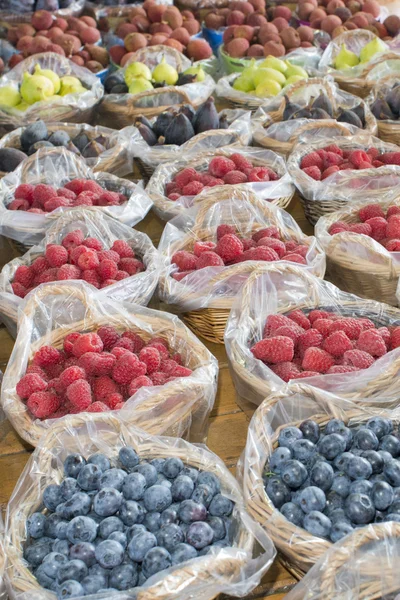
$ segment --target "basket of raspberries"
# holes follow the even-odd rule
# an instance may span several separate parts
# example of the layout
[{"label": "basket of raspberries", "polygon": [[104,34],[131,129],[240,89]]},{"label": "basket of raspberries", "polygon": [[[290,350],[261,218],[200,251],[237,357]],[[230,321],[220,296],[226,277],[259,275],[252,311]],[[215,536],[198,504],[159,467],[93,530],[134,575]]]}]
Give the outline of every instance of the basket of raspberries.
[{"label": "basket of raspberries", "polygon": [[57,419],[69,414],[85,413],[88,420],[89,414],[119,410],[128,411],[133,422],[145,428],[156,427],[159,421],[168,420],[172,426],[179,427],[179,421],[189,419],[193,430],[202,432],[215,397],[215,359],[176,317],[132,304],[118,303],[104,295],[95,294],[92,287],[83,282],[63,282],[45,285],[29,295],[24,305],[24,315],[18,326],[18,333],[11,359],[3,380],[2,405],[14,427],[24,439],[35,445],[43,432]]},{"label": "basket of raspberries", "polygon": [[284,264],[273,267],[258,266],[245,283],[229,317],[225,335],[225,343],[236,389],[239,396],[254,404],[259,404],[270,394],[288,382],[300,379],[311,385],[359,402],[385,401],[388,406],[398,405],[396,387],[400,366],[400,310],[385,304],[365,299],[343,292],[332,284],[321,280],[295,265]]},{"label": "basket of raspberries", "polygon": [[159,245],[160,254],[166,258],[169,268],[160,275],[159,294],[163,301],[182,314],[182,318],[197,333],[213,342],[223,343],[225,325],[234,300],[242,284],[255,267],[255,261],[271,265],[285,263],[297,264],[301,268],[309,270],[318,277],[323,277],[325,272],[325,257],[314,237],[304,235],[292,217],[282,209],[259,199],[253,192],[242,192],[238,190],[217,195],[210,192],[204,196],[204,201],[183,217],[177,217],[167,224]]},{"label": "basket of raspberries", "polygon": [[0,274],[0,314],[11,335],[16,336],[16,331],[18,311],[24,297],[38,286],[42,284],[68,280],[84,280],[112,299],[143,305],[147,305],[155,290],[162,268],[161,257],[146,234],[134,230],[103,214],[86,209],[77,210],[64,212],[47,231],[45,238],[39,245],[33,247],[24,255],[13,260],[4,266]]},{"label": "basket of raspberries", "polygon": [[[261,524],[283,556],[285,565],[297,578],[301,578],[325,553],[332,545],[352,533],[375,524],[384,523],[399,528],[400,498],[399,492],[400,474],[400,456],[399,423],[394,411],[371,408],[362,409],[333,395],[319,392],[314,387],[295,384],[267,400],[256,410],[249,427],[244,462],[244,494],[250,514]],[[368,575],[374,567],[367,561],[364,554],[363,568]],[[375,581],[382,579],[381,564],[379,560]],[[357,593],[351,597],[366,598],[376,597],[374,593],[366,596]],[[353,576],[358,581],[362,578],[360,572]],[[344,548],[342,552],[349,559],[348,551]],[[323,594],[324,598],[337,597]],[[350,590],[347,581],[346,594]],[[353,579],[351,571],[349,581]]]},{"label": "basket of raspberries", "polygon": [[10,587],[16,595],[27,593],[34,599],[41,593],[58,600],[79,597],[119,598],[132,596],[143,599],[161,597],[167,600],[178,600],[194,593],[208,600],[223,592],[243,595],[255,587],[271,565],[276,552],[270,539],[246,512],[240,486],[219,457],[203,446],[194,445],[181,439],[151,435],[121,419],[99,414],[96,423],[86,423],[77,417],[68,417],[65,427],[56,423],[34,452],[10,502],[6,551],[9,565]]},{"label": "basket of raspberries", "polygon": [[315,233],[327,255],[327,267],[330,280],[343,290],[367,298],[376,299],[397,306],[396,291],[400,273],[400,269],[397,257],[400,250],[400,204],[398,200],[368,204],[359,202],[350,204],[349,208],[322,217],[316,225]]},{"label": "basket of raspberries", "polygon": [[288,206],[294,194],[294,188],[287,172],[285,162],[283,158],[271,151],[262,149],[245,147],[243,150],[235,148],[228,148],[200,153],[187,154],[185,159],[178,160],[160,165],[155,171],[146,188],[147,192],[154,204],[154,210],[163,220],[167,220],[181,213],[189,206],[203,198],[204,193],[215,187],[214,193],[218,196],[222,191],[220,186],[230,186],[238,186],[245,192],[249,190],[255,191],[259,197],[280,207],[284,208]]},{"label": "basket of raspberries", "polygon": [[309,143],[297,145],[288,159],[287,168],[292,177],[307,218],[313,226],[321,216],[346,208],[350,201],[374,202],[377,196],[380,201],[393,199],[400,195],[400,148],[393,144],[384,143],[374,137],[364,134],[349,137],[325,139]]}]

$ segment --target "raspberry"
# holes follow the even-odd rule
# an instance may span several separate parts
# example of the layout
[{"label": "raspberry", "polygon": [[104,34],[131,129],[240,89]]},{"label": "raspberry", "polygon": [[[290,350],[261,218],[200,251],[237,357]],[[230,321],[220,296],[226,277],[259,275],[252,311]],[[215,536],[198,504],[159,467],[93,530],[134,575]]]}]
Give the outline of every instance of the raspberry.
[{"label": "raspberry", "polygon": [[201,182],[197,181],[192,181],[185,185],[182,189],[182,195],[187,196],[194,196],[200,193],[204,187],[204,186]]},{"label": "raspberry", "polygon": [[33,358],[33,364],[42,367],[46,368],[52,365],[60,364],[63,360],[63,356],[60,351],[55,348],[51,346],[42,346],[35,354]]},{"label": "raspberry", "polygon": [[325,170],[339,165],[343,162],[343,158],[336,153],[330,151],[326,151],[326,153],[324,157],[324,166]]},{"label": "raspberry", "polygon": [[79,358],[79,366],[83,368],[85,372],[89,375],[98,376],[109,375],[113,368],[116,363],[116,357],[112,354],[104,353],[100,354],[93,352],[88,352]]},{"label": "raspberry", "polygon": [[39,275],[45,271],[49,268],[49,264],[44,256],[41,256],[36,259],[32,262],[31,269],[35,275]]},{"label": "raspberry", "polygon": [[104,350],[109,350],[114,347],[117,342],[121,339],[119,334],[114,327],[110,326],[103,326],[98,329],[97,334],[99,336],[103,343]]},{"label": "raspberry", "polygon": [[359,223],[351,225],[349,231],[352,232],[369,236],[371,236],[372,230],[371,226],[367,223]]},{"label": "raspberry", "polygon": [[30,396],[27,402],[27,407],[34,417],[41,419],[45,419],[49,417],[58,410],[61,404],[61,399],[57,397],[57,395],[51,392],[42,391],[34,393]]},{"label": "raspberry", "polygon": [[393,238],[397,239],[400,238],[400,215],[393,215],[388,218],[388,220],[386,228],[386,237],[389,238]]},{"label": "raspberry", "polygon": [[275,333],[278,336],[282,336],[289,337],[295,342],[296,342],[300,334],[301,334],[305,331],[300,327],[299,327],[294,324],[292,325],[294,326],[283,326],[278,328]]},{"label": "raspberry", "polygon": [[233,170],[226,174],[223,179],[224,183],[232,185],[239,184],[247,182],[247,176],[242,172],[238,170]]},{"label": "raspberry", "polygon": [[18,283],[12,283],[11,286],[14,294],[19,297],[22,298],[24,298],[28,292],[28,291],[22,284]]},{"label": "raspberry", "polygon": [[301,255],[304,259],[309,251],[309,247],[307,245],[303,244],[302,245],[298,245],[293,251],[294,253],[299,255]]},{"label": "raspberry", "polygon": [[144,347],[139,354],[139,360],[145,363],[147,368],[147,373],[150,374],[154,372],[158,371],[161,363],[161,358],[160,354],[156,348],[152,347]]},{"label": "raspberry", "polygon": [[236,229],[234,226],[226,224],[222,224],[217,226],[216,237],[217,235],[217,241],[219,241],[223,237],[228,234],[231,234],[236,235]]},{"label": "raspberry", "polygon": [[93,249],[97,251],[102,251],[103,247],[102,243],[97,239],[92,237],[88,237],[83,241],[83,245],[89,248]]},{"label": "raspberry", "polygon": [[373,160],[372,162],[372,166],[376,168],[378,168],[385,165],[383,164],[385,163],[380,162],[382,161],[377,160]]},{"label": "raspberry", "polygon": [[294,262],[300,264],[307,264],[307,262],[304,257],[298,254],[294,253],[289,253],[283,256],[283,260]]},{"label": "raspberry", "polygon": [[310,312],[308,316],[309,320],[312,324],[318,319],[329,319],[330,317],[330,313],[317,309],[315,309]]},{"label": "raspberry", "polygon": [[252,239],[257,243],[258,243],[258,241],[265,237],[278,239],[280,238],[280,234],[278,228],[274,226],[269,226],[271,227],[264,228],[259,230],[252,235]]},{"label": "raspberry", "polygon": [[80,357],[87,352],[94,352],[98,353],[102,352],[103,348],[103,343],[100,337],[95,333],[87,333],[79,336],[76,340],[73,345],[72,351],[73,355],[79,358]]},{"label": "raspberry", "polygon": [[98,201],[98,205],[101,206],[116,206],[120,204],[120,196],[117,192],[107,191],[103,191],[99,196]]},{"label": "raspberry", "polygon": [[71,205],[69,200],[63,197],[54,197],[47,200],[44,204],[44,208],[45,212],[52,212],[57,209],[63,207],[69,206]]},{"label": "raspberry", "polygon": [[67,355],[71,355],[73,350],[73,346],[75,342],[80,336],[81,334],[77,332],[74,332],[69,334],[64,338],[63,345],[63,349],[64,351]]},{"label": "raspberry", "polygon": [[40,275],[35,278],[35,285],[40,285],[38,284],[45,283],[54,281],[57,279],[58,269],[56,268],[51,268],[46,271]]},{"label": "raspberry", "polygon": [[105,259],[110,260],[111,260],[117,264],[120,262],[121,258],[118,253],[112,250],[102,250],[97,253],[100,262]]},{"label": "raspberry", "polygon": [[[124,403],[124,399],[122,395],[119,393],[112,393],[104,399],[104,403],[112,410],[116,409],[119,405]],[[96,404],[96,401],[95,403],[92,404]]]},{"label": "raspberry", "polygon": [[340,318],[331,323],[329,329],[329,333],[333,333],[335,331],[344,331],[348,337],[352,340],[357,340],[362,330],[362,325],[358,319],[352,318]]},{"label": "raspberry", "polygon": [[329,177],[340,170],[339,166],[335,165],[332,165],[324,170],[322,173],[321,178],[323,180],[327,179]]},{"label": "raspberry", "polygon": [[112,376],[114,380],[118,383],[123,384],[127,384],[135,378],[146,374],[146,365],[142,362],[140,362],[137,356],[130,353],[126,353],[118,359],[116,364],[112,372]]},{"label": "raspberry", "polygon": [[377,331],[381,336],[384,341],[386,346],[388,347],[390,345],[391,335],[389,329],[386,327],[381,327],[377,329]]},{"label": "raspberry", "polygon": [[333,144],[326,146],[325,149],[328,152],[332,152],[339,155],[339,156],[343,157],[343,151],[337,145]]},{"label": "raspberry", "polygon": [[26,200],[18,199],[14,199],[7,205],[7,209],[10,210],[18,210],[27,211],[29,208],[29,204]]},{"label": "raspberry", "polygon": [[363,163],[369,163],[370,166],[371,164],[371,158],[367,153],[362,150],[352,150],[348,158],[349,162],[356,168],[360,168],[358,167]]},{"label": "raspberry", "polygon": [[173,371],[172,370],[171,376],[176,377],[187,377],[191,375],[192,374],[192,370],[188,368],[181,365],[177,365]]},{"label": "raspberry", "polygon": [[117,385],[110,377],[106,376],[100,376],[94,380],[93,387],[93,393],[95,400],[106,401],[108,405],[109,403],[107,399],[110,396],[119,392],[119,389]]},{"label": "raspberry", "polygon": [[251,350],[255,357],[265,362],[272,363],[277,363],[291,361],[294,355],[294,343],[291,338],[283,336],[276,336],[264,339],[256,343],[251,349]]},{"label": "raspberry", "polygon": [[126,272],[131,276],[136,274],[137,273],[142,271],[145,270],[144,267],[143,263],[139,260],[135,258],[124,258],[122,259],[121,259],[119,267]]},{"label": "raspberry", "polygon": [[224,185],[224,181],[225,180],[216,178],[211,175],[207,173],[204,173],[199,175],[199,181],[206,187],[213,187],[217,185]]},{"label": "raspberry", "polygon": [[58,269],[57,274],[57,280],[67,280],[80,279],[81,277],[81,272],[79,268],[74,265],[66,264],[64,264]]},{"label": "raspberry", "polygon": [[209,174],[217,178],[223,178],[227,173],[236,169],[235,161],[234,162],[228,158],[221,156],[215,156],[210,162],[208,169]]},{"label": "raspberry", "polygon": [[375,357],[380,357],[386,354],[387,350],[385,342],[379,332],[374,329],[369,329],[361,333],[357,341],[356,348],[362,350]]},{"label": "raspberry", "polygon": [[174,201],[178,200],[181,196],[181,194],[177,193],[172,193],[167,195],[168,199]]},{"label": "raspberry", "polygon": [[242,239],[243,249],[244,251],[248,250],[248,249],[256,247],[256,242],[254,242],[254,240],[250,238],[244,238]]},{"label": "raspberry", "polygon": [[398,152],[390,152],[384,153],[379,156],[379,160],[385,164],[394,165],[400,165],[400,152],[396,151]]},{"label": "raspberry", "polygon": [[348,365],[333,365],[327,372],[327,374],[340,374],[357,371],[359,370],[357,367]]},{"label": "raspberry", "polygon": [[31,364],[27,369],[26,372],[26,374],[30,374],[31,373],[39,375],[43,380],[48,381],[48,377],[44,370],[40,367],[36,365]]},{"label": "raspberry", "polygon": [[309,320],[305,314],[300,310],[295,310],[288,314],[287,315],[288,318],[296,323],[305,330],[311,329],[311,325]]},{"label": "raspberry", "polygon": [[351,341],[343,331],[335,331],[326,338],[322,346],[324,350],[330,354],[335,357],[341,357],[348,350],[354,349]]},{"label": "raspberry", "polygon": [[60,267],[68,262],[68,252],[66,248],[60,245],[54,244],[50,244],[46,246],[45,255],[48,262],[51,267]]},{"label": "raspberry", "polygon": [[167,341],[163,338],[159,337],[155,337],[146,345],[149,347],[156,347],[159,351],[162,357],[167,356],[168,358],[169,354],[169,345]]},{"label": "raspberry", "polygon": [[63,386],[67,387],[77,380],[82,379],[86,379],[86,375],[85,370],[78,366],[71,366],[66,369],[61,373],[59,378]]},{"label": "raspberry", "polygon": [[271,370],[277,375],[284,381],[287,382],[300,372],[298,366],[291,362],[287,361],[283,362],[271,366]]},{"label": "raspberry", "polygon": [[14,282],[20,284],[26,288],[31,287],[34,279],[34,273],[33,269],[24,265],[20,265],[16,270],[14,276]]},{"label": "raspberry", "polygon": [[242,253],[236,262],[243,262],[248,260],[261,261],[275,261],[280,259],[278,255],[273,249],[263,246],[259,246],[261,247],[251,248]]},{"label": "raspberry", "polygon": [[132,396],[136,393],[139,388],[146,386],[153,386],[153,381],[148,377],[144,375],[137,377],[130,382],[128,390],[129,395]]},{"label": "raspberry", "polygon": [[28,373],[23,376],[17,384],[16,387],[17,394],[23,399],[29,398],[33,393],[42,391],[46,390],[47,386],[47,382],[38,374],[32,373]]},{"label": "raspberry", "polygon": [[370,367],[374,362],[374,360],[372,356],[366,352],[358,349],[348,350],[344,355],[343,360],[343,364],[345,365],[357,367],[359,369],[365,369]]},{"label": "raspberry", "polygon": [[309,371],[315,371],[319,373],[326,373],[329,369],[334,363],[333,357],[324,350],[320,348],[310,347],[305,351],[302,362],[302,366],[304,370]]},{"label": "raspberry", "polygon": [[319,155],[317,152],[312,152],[307,155],[303,157],[300,164],[300,168],[303,170],[307,168],[316,167],[320,170],[321,169],[323,168],[323,160]]},{"label": "raspberry", "polygon": [[385,218],[376,216],[378,217],[373,217],[364,222],[371,227],[371,237],[377,241],[382,240],[386,235],[386,230],[387,222]]},{"label": "raspberry", "polygon": [[[170,194],[179,192],[179,189],[177,185],[173,180],[172,182],[170,182],[166,183],[165,190],[166,194],[168,195]],[[206,184],[201,180],[203,179],[200,179],[205,186]]]},{"label": "raspberry", "polygon": [[257,246],[264,246],[272,248],[278,255],[279,258],[282,258],[286,252],[286,248],[284,243],[281,241],[274,238],[265,237],[261,239],[257,242]]},{"label": "raspberry", "polygon": [[331,225],[328,231],[330,235],[333,235],[344,231],[348,231],[351,227],[346,223],[342,221],[337,221]]},{"label": "raspberry", "polygon": [[81,192],[72,202],[72,206],[92,206],[96,205],[96,201],[97,199],[95,195],[91,192]]},{"label": "raspberry", "polygon": [[76,179],[71,181],[64,185],[64,189],[70,190],[76,194],[78,194],[82,192],[84,188],[85,180],[83,179]]},{"label": "raspberry", "polygon": [[14,197],[17,199],[22,199],[27,201],[31,204],[33,202],[34,198],[34,194],[35,186],[30,184],[20,184],[15,190]]},{"label": "raspberry", "polygon": [[120,257],[121,258],[135,258],[135,254],[133,250],[128,243],[123,240],[116,240],[113,244],[110,249],[117,253]]},{"label": "raspberry", "polygon": [[110,407],[105,404],[101,402],[95,401],[97,402],[93,402],[87,409],[87,412],[94,413],[106,412],[110,410]]},{"label": "raspberry", "polygon": [[82,191],[89,191],[95,194],[100,194],[104,192],[104,189],[95,181],[90,179],[84,181]]},{"label": "raspberry", "polygon": [[391,332],[390,349],[394,349],[400,346],[400,325],[396,327],[395,326]]},{"label": "raspberry", "polygon": [[300,356],[303,356],[306,350],[311,347],[321,347],[324,338],[321,333],[315,329],[311,329],[299,335],[298,342],[298,349]]},{"label": "raspberry", "polygon": [[150,375],[150,379],[152,380],[154,386],[164,385],[167,379],[167,375],[165,373],[161,372],[157,372]]},{"label": "raspberry", "polygon": [[191,168],[186,168],[181,171],[174,177],[173,182],[177,185],[180,190],[189,183],[193,181],[199,181],[200,175],[195,169]]},{"label": "raspberry", "polygon": [[92,402],[92,397],[90,385],[85,379],[80,379],[75,381],[69,385],[66,391],[66,396],[73,406],[77,408],[82,411],[86,409]]},{"label": "raspberry", "polygon": [[268,182],[270,179],[269,174],[270,170],[268,168],[262,167],[254,167],[250,172],[248,175],[248,181],[251,182]]},{"label": "raspberry", "polygon": [[92,285],[98,289],[100,288],[101,283],[101,279],[99,275],[96,270],[92,269],[89,269],[82,271],[81,275],[82,279]]},{"label": "raspberry", "polygon": [[73,264],[77,265],[79,257],[84,253],[89,251],[88,250],[85,246],[81,245],[73,248],[69,250],[70,263]]},{"label": "raspberry", "polygon": [[77,264],[82,270],[87,270],[96,269],[99,265],[99,260],[96,251],[92,249],[87,249],[80,254],[78,259]]},{"label": "raspberry", "polygon": [[393,240],[389,240],[385,246],[388,251],[392,252],[396,252],[400,251],[400,239],[391,239]]},{"label": "raspberry", "polygon": [[372,218],[376,217],[380,217],[385,218],[385,214],[381,206],[377,204],[369,204],[359,209],[358,214],[360,221],[365,222]]},{"label": "raspberry", "polygon": [[49,377],[49,380],[52,379],[58,378],[61,373],[63,370],[63,364],[59,363],[60,364],[52,364],[46,367],[46,371]]},{"label": "raspberry", "polygon": [[57,196],[57,191],[52,186],[44,184],[37,184],[33,192],[33,199],[43,204],[52,197]]},{"label": "raspberry", "polygon": [[204,252],[211,251],[215,249],[216,245],[214,242],[195,242],[193,249],[193,252],[196,257],[198,257]]},{"label": "raspberry", "polygon": [[237,236],[233,234],[225,234],[218,242],[215,251],[222,259],[225,263],[232,261],[243,253],[243,244]]},{"label": "raspberry", "polygon": [[[135,353],[139,353],[141,349],[145,346],[145,343],[143,339],[138,334],[133,331],[127,331],[122,334],[122,336],[123,340],[127,339],[131,341],[133,344]],[[153,338],[156,339],[158,338]]]},{"label": "raspberry", "polygon": [[173,255],[171,259],[171,263],[178,265],[179,270],[184,271],[196,269],[198,260],[193,254],[187,251],[181,250],[183,251],[178,251]]},{"label": "raspberry", "polygon": [[278,314],[272,314],[267,317],[263,332],[263,336],[266,337],[274,334],[280,327],[284,326],[293,327],[293,321],[284,315]]},{"label": "raspberry", "polygon": [[310,177],[315,180],[321,180],[322,174],[321,176],[321,172],[318,167],[314,166],[310,167],[308,167],[304,169],[303,170],[304,173]]},{"label": "raspberry", "polygon": [[63,197],[69,200],[74,200],[76,196],[76,195],[73,191],[65,189],[66,188],[61,188],[57,190],[57,196]]},{"label": "raspberry", "polygon": [[319,376],[320,374],[319,372],[313,371],[303,371],[299,373],[294,375],[292,378],[295,379],[301,379],[310,377]]},{"label": "raspberry", "polygon": [[[102,260],[97,268],[99,274],[102,279],[113,279],[118,271],[118,267],[116,263],[111,260],[105,259]],[[83,257],[86,255],[82,255]]]},{"label": "raspberry", "polygon": [[395,206],[393,205],[388,208],[386,216],[387,220],[390,216],[397,214],[400,214],[400,206]]},{"label": "raspberry", "polygon": [[251,169],[253,165],[252,164],[246,157],[238,153],[235,153],[230,156],[231,161],[235,164],[237,170],[242,171],[246,169]]},{"label": "raspberry", "polygon": [[166,360],[162,360],[160,367],[160,371],[164,373],[168,376],[172,374],[179,365],[173,360],[169,358],[164,359]]},{"label": "raspberry", "polygon": [[177,272],[172,274],[172,278],[177,281],[179,282],[182,281],[188,274],[196,272],[193,270],[189,270],[191,271],[187,271]]}]

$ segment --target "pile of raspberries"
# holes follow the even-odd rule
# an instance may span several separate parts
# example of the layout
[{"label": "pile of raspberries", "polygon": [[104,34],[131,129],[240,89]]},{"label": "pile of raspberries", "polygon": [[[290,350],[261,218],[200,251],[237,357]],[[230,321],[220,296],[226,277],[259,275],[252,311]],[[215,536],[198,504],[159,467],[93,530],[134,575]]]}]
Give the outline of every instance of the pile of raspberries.
[{"label": "pile of raspberries", "polygon": [[179,281],[196,270],[212,266],[227,266],[250,260],[269,261],[285,260],[302,264],[307,264],[306,257],[309,247],[294,240],[283,241],[277,227],[271,226],[256,231],[251,237],[242,239],[234,226],[225,224],[217,226],[217,243],[211,241],[207,242],[199,241],[195,242],[192,252],[183,250],[176,251],[170,261],[178,267],[178,271],[172,274],[173,278]]},{"label": "pile of raspberries", "polygon": [[332,235],[347,231],[365,235],[370,237],[377,241],[389,251],[392,252],[400,251],[400,206],[390,206],[385,212],[379,204],[369,204],[359,210],[357,214],[360,222],[352,224],[341,221],[337,221],[332,224],[329,229],[329,234]]},{"label": "pile of raspberries", "polygon": [[127,197],[123,194],[107,190],[103,188],[94,180],[76,179],[69,182],[63,187],[58,189],[46,184],[22,184],[17,187],[14,194],[14,198],[7,206],[7,210],[17,210],[40,214],[51,212],[60,207],[93,206],[115,206],[123,204],[127,201]]},{"label": "pile of raspberries", "polygon": [[24,400],[30,413],[37,419],[58,418],[65,415],[83,412],[103,412],[122,408],[126,400],[144,386],[160,386],[174,379],[191,375],[192,371],[181,364],[182,360],[180,354],[172,354],[165,339],[155,337],[147,343],[134,331],[126,331],[121,334],[112,326],[102,326],[95,332],[81,334],[77,332],[70,333],[64,338],[62,350],[49,346],[43,346],[36,352],[30,365],[16,387],[17,394]]},{"label": "pile of raspberries", "polygon": [[76,279],[81,279],[99,289],[104,288],[145,270],[145,266],[141,260],[135,257],[135,253],[125,240],[116,240],[109,250],[105,250],[102,243],[98,239],[91,237],[84,238],[84,233],[80,229],[69,232],[61,241],[61,245],[55,244],[48,244],[43,255],[36,258],[30,266],[21,265],[17,268],[11,285],[15,295],[23,298],[32,290],[40,284],[56,281]]},{"label": "pile of raspberries", "polygon": [[400,165],[400,152],[391,152],[381,153],[378,149],[373,147],[365,151],[359,149],[355,150],[344,150],[333,144],[312,152],[308,154],[301,159],[300,168],[309,176],[315,180],[324,180],[336,172],[346,170],[360,170],[372,168],[376,168],[387,165]]},{"label": "pile of raspberries", "polygon": [[400,346],[400,326],[392,327],[377,327],[369,318],[345,317],[335,313],[322,310],[312,310],[307,314],[301,310],[296,310],[286,315],[274,314],[268,316],[263,333],[263,339],[252,346],[251,351],[256,358],[262,361],[275,373],[285,381],[315,376],[323,374],[341,374],[369,368],[376,360],[390,351]]},{"label": "pile of raspberries", "polygon": [[256,167],[246,158],[240,154],[236,153],[229,158],[218,156],[212,159],[206,172],[201,172],[189,167],[182,170],[170,182],[166,184],[165,192],[168,199],[175,201],[182,196],[195,196],[204,190],[216,186],[228,184],[232,185],[250,182],[263,182],[274,181],[280,179],[279,175],[271,169],[267,167]]}]

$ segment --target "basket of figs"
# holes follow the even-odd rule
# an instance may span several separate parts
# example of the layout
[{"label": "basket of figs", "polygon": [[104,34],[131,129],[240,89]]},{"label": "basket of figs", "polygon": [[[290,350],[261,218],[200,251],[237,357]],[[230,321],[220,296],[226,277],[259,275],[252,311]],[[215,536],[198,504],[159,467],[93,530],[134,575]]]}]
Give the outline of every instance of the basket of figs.
[{"label": "basket of figs", "polygon": [[[400,144],[400,82],[394,73],[384,77],[374,86],[366,100],[369,103],[370,109],[377,121],[378,127],[378,135],[383,141]],[[397,62],[400,66],[400,61]]]}]

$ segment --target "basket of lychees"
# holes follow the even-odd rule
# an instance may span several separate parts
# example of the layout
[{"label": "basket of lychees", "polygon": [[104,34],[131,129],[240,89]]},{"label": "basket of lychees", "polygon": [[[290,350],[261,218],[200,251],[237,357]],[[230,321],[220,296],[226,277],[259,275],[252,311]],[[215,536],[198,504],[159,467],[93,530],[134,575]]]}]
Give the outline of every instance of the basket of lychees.
[{"label": "basket of lychees", "polygon": [[95,287],[101,294],[118,301],[124,301],[146,306],[150,300],[157,285],[162,268],[161,257],[146,234],[134,230],[105,215],[86,209],[77,209],[74,211],[64,212],[49,229],[41,243],[33,247],[24,255],[13,260],[4,266],[0,274],[0,314],[10,333],[15,337],[18,311],[23,299],[30,292],[42,284],[68,280],[83,280]]},{"label": "basket of lychees", "polygon": [[343,292],[332,284],[317,278],[306,270],[287,264],[258,266],[247,279],[230,313],[225,334],[225,343],[235,386],[239,396],[250,403],[259,404],[271,393],[281,388],[287,382],[301,379],[312,385],[358,402],[370,403],[380,400],[391,406],[397,405],[397,385],[400,369],[400,310],[384,303],[365,299]]},{"label": "basket of lychees", "polygon": [[217,196],[228,193],[237,188],[244,192],[251,191],[264,201],[283,208],[288,206],[294,194],[294,188],[282,157],[269,150],[247,147],[242,149],[232,147],[199,153],[187,154],[185,158],[161,165],[157,168],[146,187],[146,191],[154,204],[154,211],[165,221],[184,212],[186,208],[201,200],[205,192],[209,193],[211,189]]},{"label": "basket of lychees", "polygon": [[282,209],[259,199],[255,193],[237,189],[233,191],[222,191],[218,196],[211,192],[199,203],[183,215],[170,221],[165,228],[159,246],[160,253],[166,258],[168,267],[160,276],[159,293],[162,300],[174,308],[194,331],[209,340],[218,343],[223,343],[225,326],[234,300],[245,280],[260,262],[270,264],[296,264],[322,278],[325,272],[325,257],[314,237],[304,235],[292,217]]},{"label": "basket of lychees", "polygon": [[3,382],[1,402],[7,417],[21,436],[35,446],[41,435],[57,420],[69,414],[85,413],[84,418],[90,419],[90,414],[115,410],[128,414],[131,422],[143,427],[160,427],[157,422],[167,420],[171,431],[181,428],[180,422],[185,424],[185,434],[204,440],[206,433],[206,422],[214,401],[216,380],[216,362],[211,354],[177,317],[125,302],[117,302],[95,292],[93,287],[84,282],[59,281],[39,288],[29,295],[21,308],[17,337]]},{"label": "basket of lychees", "polygon": [[400,267],[397,257],[400,250],[400,200],[377,202],[371,204],[356,202],[345,209],[322,217],[316,225],[315,233],[327,255],[327,268],[330,280],[344,290],[366,298],[377,299],[397,306],[396,291],[400,273]]},{"label": "basket of lychees", "polygon": [[370,135],[361,133],[358,135],[338,138],[322,139],[313,142],[296,145],[287,162],[287,168],[296,186],[299,199],[303,206],[307,218],[313,226],[321,216],[347,208],[349,202],[362,201],[366,203],[374,202],[377,197],[381,201],[394,199],[400,195],[400,147],[393,144],[385,143]]},{"label": "basket of lychees", "polygon": [[27,247],[40,243],[44,236],[47,228],[65,211],[83,207],[105,214],[128,226],[133,226],[145,217],[152,203],[141,185],[103,172],[94,173],[89,169],[84,160],[61,148],[41,148],[32,156],[22,162],[15,171],[0,180],[0,230],[3,235]]}]

